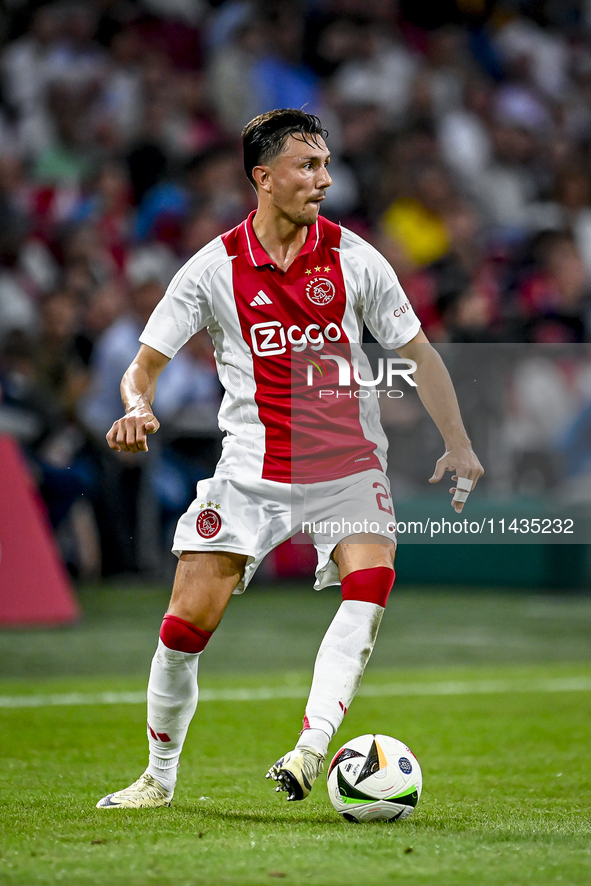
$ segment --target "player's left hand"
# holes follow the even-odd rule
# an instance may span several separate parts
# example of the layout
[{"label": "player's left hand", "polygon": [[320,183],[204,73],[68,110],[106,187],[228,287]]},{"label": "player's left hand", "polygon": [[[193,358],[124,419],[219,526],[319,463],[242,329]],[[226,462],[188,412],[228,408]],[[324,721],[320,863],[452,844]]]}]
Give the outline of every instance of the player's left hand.
[{"label": "player's left hand", "polygon": [[457,513],[461,513],[469,494],[473,489],[484,470],[472,448],[468,445],[461,446],[457,445],[449,448],[437,461],[433,475],[428,482],[433,483],[439,482],[447,471],[454,471],[452,479],[456,484],[448,490],[453,495],[451,504]]}]

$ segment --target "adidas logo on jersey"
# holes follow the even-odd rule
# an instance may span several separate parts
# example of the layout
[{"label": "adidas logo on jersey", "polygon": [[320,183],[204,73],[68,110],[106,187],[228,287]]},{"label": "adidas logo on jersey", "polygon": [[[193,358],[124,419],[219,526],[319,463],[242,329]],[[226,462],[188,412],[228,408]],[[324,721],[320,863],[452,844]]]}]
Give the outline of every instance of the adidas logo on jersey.
[{"label": "adidas logo on jersey", "polygon": [[272,304],[272,301],[266,293],[262,290],[260,290],[251,303],[250,301],[250,306],[258,306],[268,304]]}]

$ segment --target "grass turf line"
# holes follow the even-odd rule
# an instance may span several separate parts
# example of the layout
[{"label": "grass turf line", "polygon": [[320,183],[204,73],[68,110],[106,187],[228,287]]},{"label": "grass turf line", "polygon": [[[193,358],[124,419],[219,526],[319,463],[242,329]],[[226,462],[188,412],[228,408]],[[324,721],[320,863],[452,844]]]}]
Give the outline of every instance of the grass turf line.
[{"label": "grass turf line", "polygon": [[[383,731],[407,741],[422,763],[426,789],[414,817],[401,824],[353,825],[341,820],[331,808],[322,777],[306,802],[288,805],[263,776],[270,763],[294,744],[302,713],[302,701],[296,698],[249,702],[210,701],[202,705],[191,728],[173,806],[168,810],[104,812],[93,807],[103,793],[126,785],[142,771],[146,755],[145,712],[141,704],[0,710],[4,762],[0,768],[0,885],[31,886],[60,883],[76,886],[137,886],[153,883],[162,886],[257,886],[282,878],[287,883],[332,886],[415,884],[422,886],[520,886],[524,884],[587,884],[591,878],[591,849],[588,837],[591,786],[588,765],[588,692],[562,693],[511,692],[490,695],[357,697],[331,750],[334,754],[343,740],[366,731]],[[589,676],[590,601],[501,595],[473,598],[441,593],[414,597],[409,594],[396,598],[367,675],[368,686],[487,679],[518,683]],[[165,595],[161,592],[122,594],[110,611],[113,594],[97,592],[81,627],[68,630],[0,634],[0,656],[19,643],[20,678],[12,680],[3,655],[1,693],[136,691],[145,689],[145,660],[128,669],[130,647],[149,660]],[[305,686],[310,677],[311,653],[334,609],[335,600],[311,593],[288,599],[265,593],[235,601],[225,632],[202,669],[204,689]],[[265,633],[281,669],[265,673],[269,658],[258,652]],[[35,637],[45,649],[47,677],[39,679]],[[431,668],[399,670],[407,655]],[[425,635],[445,642],[415,647],[423,627]],[[288,636],[298,655],[281,649]],[[504,636],[506,641],[495,661],[495,643]],[[287,633],[282,616],[294,615]],[[79,656],[80,637],[84,638],[85,657]],[[74,645],[77,666],[70,671]]]}]

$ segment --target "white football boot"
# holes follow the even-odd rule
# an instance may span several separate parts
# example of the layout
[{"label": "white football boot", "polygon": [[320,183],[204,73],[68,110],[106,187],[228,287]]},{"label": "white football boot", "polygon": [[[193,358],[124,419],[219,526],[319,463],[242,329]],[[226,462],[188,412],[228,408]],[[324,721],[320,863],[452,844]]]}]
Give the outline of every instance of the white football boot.
[{"label": "white football boot", "polygon": [[96,804],[96,808],[107,809],[121,808],[132,809],[138,809],[170,806],[174,791],[168,791],[146,771],[138,780],[125,789],[107,795]]},{"label": "white football boot", "polygon": [[275,763],[266,774],[266,778],[271,778],[279,783],[275,790],[288,792],[288,801],[303,800],[310,794],[314,781],[322,771],[325,757],[313,749],[306,747],[296,747]]}]

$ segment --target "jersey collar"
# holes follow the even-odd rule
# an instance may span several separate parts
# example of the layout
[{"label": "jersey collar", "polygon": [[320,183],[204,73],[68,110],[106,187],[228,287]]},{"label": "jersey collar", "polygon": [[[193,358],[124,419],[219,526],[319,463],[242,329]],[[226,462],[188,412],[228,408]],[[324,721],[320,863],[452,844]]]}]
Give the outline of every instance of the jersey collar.
[{"label": "jersey collar", "polygon": [[[242,229],[244,244],[244,249],[248,263],[255,267],[269,266],[274,267],[274,263],[264,249],[258,240],[253,228],[253,220],[256,210],[253,210],[249,215],[242,225]],[[311,253],[317,248],[320,238],[320,218],[313,225],[309,226],[306,240],[297,258],[303,255]]]}]

